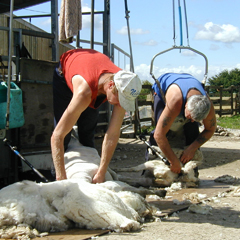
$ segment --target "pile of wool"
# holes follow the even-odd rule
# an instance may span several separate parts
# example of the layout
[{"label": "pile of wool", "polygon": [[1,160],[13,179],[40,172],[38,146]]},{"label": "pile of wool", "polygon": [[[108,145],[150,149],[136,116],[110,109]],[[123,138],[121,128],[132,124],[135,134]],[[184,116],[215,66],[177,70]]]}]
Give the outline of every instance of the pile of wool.
[{"label": "pile of wool", "polygon": [[39,233],[36,229],[32,229],[31,226],[30,226],[26,224],[20,224],[16,226],[2,226],[0,230],[0,238],[11,239],[25,240],[29,240],[32,238],[39,237],[43,237],[48,235],[48,233]]},{"label": "pile of wool", "polygon": [[[69,180],[58,181],[47,183],[37,183],[29,181],[25,181],[16,183],[4,188],[0,190],[0,229],[4,226],[15,226],[21,224],[26,224],[42,232],[58,232],[65,231],[73,227],[92,229],[110,229],[118,232],[125,231],[134,231],[139,229],[142,218],[141,214],[144,216],[149,211],[147,203],[140,195],[134,196],[128,193],[129,198],[132,198],[131,203],[127,203],[125,196],[122,200],[120,195],[96,184],[92,184],[79,180]],[[136,210],[141,210],[140,215]],[[133,209],[134,205],[137,209]],[[133,203],[135,200],[135,205]]]}]

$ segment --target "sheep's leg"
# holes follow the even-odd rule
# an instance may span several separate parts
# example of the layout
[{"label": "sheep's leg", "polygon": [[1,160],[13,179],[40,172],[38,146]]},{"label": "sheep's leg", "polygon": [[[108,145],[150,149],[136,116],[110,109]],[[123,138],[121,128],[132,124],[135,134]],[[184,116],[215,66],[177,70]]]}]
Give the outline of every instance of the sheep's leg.
[{"label": "sheep's leg", "polygon": [[128,191],[132,192],[137,193],[142,196],[145,197],[147,196],[145,195],[156,195],[163,198],[165,197],[167,191],[165,190],[151,190],[144,188],[138,188],[128,185],[130,186],[124,186],[122,189],[122,191]]},{"label": "sheep's leg", "polygon": [[135,187],[144,186],[142,187],[147,187],[147,188],[151,186],[153,186],[154,180],[153,178],[147,177],[143,177],[135,178],[137,177],[131,178],[129,177],[119,176],[119,180],[123,182],[125,182],[130,185]]}]

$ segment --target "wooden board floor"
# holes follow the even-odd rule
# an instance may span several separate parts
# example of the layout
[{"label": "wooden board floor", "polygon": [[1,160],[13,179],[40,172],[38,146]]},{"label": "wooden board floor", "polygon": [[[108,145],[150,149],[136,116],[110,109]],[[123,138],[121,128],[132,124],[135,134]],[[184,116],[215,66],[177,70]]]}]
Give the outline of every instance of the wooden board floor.
[{"label": "wooden board floor", "polygon": [[39,238],[35,238],[35,239],[48,240],[83,240],[90,239],[93,237],[102,236],[100,235],[106,234],[110,231],[108,230],[95,230],[77,229],[73,229],[63,232],[56,233],[52,233],[47,236]]},{"label": "wooden board floor", "polygon": [[[153,204],[161,210],[162,214],[160,217],[163,217],[167,215],[170,215],[175,212],[180,211],[187,209],[190,205],[190,203],[186,204],[177,205],[173,203],[173,200],[176,199],[181,202],[182,200],[183,202],[183,196],[186,194],[194,193],[203,194],[207,194],[206,199],[216,196],[220,193],[226,192],[229,188],[230,185],[222,183],[215,182],[212,180],[202,179],[201,178],[200,183],[198,188],[192,188],[182,189],[178,191],[174,192],[169,192],[166,197],[166,198],[162,200],[158,200],[158,201],[147,198],[147,201],[152,204]],[[167,197],[171,196],[171,198]]]}]

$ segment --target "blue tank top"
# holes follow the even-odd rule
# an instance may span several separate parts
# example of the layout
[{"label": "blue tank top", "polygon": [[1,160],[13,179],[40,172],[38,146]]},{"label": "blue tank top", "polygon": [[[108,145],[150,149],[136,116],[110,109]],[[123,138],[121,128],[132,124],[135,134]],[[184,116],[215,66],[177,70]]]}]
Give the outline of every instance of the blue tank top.
[{"label": "blue tank top", "polygon": [[[170,85],[174,84],[178,85],[182,93],[183,103],[181,112],[183,115],[185,106],[187,99],[187,95],[189,91],[189,90],[194,88],[198,90],[202,95],[206,95],[206,93],[201,83],[195,78],[192,75],[184,73],[179,74],[175,73],[167,73],[160,76],[157,81],[161,82],[160,83],[160,85],[165,95],[167,90]],[[157,85],[157,83],[154,83],[152,87],[152,88],[163,101],[162,95],[161,97],[160,91]]]}]

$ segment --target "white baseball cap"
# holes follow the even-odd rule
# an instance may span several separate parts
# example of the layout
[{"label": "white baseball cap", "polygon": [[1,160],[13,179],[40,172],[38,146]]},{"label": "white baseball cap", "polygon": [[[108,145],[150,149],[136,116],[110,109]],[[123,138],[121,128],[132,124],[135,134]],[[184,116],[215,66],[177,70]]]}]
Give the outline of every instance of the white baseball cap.
[{"label": "white baseball cap", "polygon": [[142,88],[141,80],[139,79],[138,75],[129,71],[121,70],[114,75],[114,80],[116,87],[118,91],[119,101],[120,105],[127,111],[135,111],[135,100],[140,93]]}]

